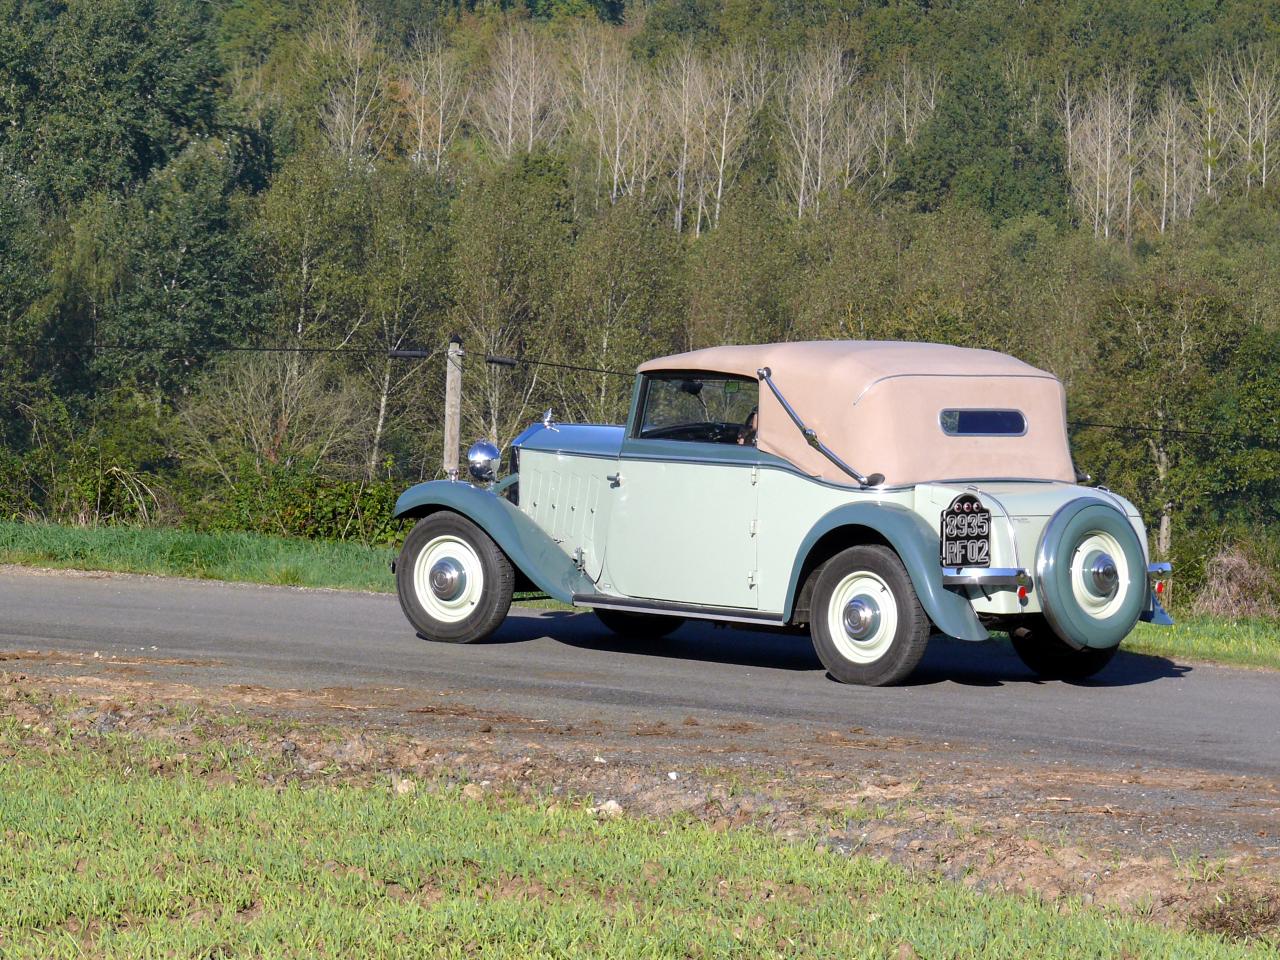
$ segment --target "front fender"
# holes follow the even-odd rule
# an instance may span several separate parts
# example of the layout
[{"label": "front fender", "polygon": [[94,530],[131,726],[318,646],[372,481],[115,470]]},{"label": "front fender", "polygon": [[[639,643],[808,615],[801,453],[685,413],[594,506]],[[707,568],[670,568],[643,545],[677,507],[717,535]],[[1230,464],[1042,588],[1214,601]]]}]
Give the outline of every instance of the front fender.
[{"label": "front fender", "polygon": [[531,519],[508,501],[491,492],[463,482],[440,480],[418,484],[401,494],[395,506],[396,519],[421,517],[442,509],[451,510],[466,517],[482,529],[497,543],[513,564],[539,589],[557,600],[569,603],[574,593],[594,593],[594,586],[575,565],[570,557]]},{"label": "front fender", "polygon": [[820,519],[802,541],[793,566],[784,609],[785,615],[790,618],[800,585],[799,579],[810,551],[823,536],[842,527],[864,527],[876,532],[892,546],[907,569],[921,604],[933,623],[941,632],[960,639],[974,641],[986,640],[989,636],[966,599],[943,586],[941,567],[938,560],[938,534],[917,514],[902,507],[880,503],[851,503],[835,508]]}]

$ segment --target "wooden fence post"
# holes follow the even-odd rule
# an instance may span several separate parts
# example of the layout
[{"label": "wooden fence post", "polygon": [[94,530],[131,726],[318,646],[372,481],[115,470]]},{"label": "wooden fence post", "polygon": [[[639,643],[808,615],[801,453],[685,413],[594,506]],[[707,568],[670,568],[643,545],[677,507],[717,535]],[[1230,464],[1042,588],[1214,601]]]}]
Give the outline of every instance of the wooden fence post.
[{"label": "wooden fence post", "polygon": [[459,472],[459,460],[463,350],[461,338],[456,334],[451,337],[447,353],[443,439],[443,465],[446,476],[451,480],[457,480]]}]

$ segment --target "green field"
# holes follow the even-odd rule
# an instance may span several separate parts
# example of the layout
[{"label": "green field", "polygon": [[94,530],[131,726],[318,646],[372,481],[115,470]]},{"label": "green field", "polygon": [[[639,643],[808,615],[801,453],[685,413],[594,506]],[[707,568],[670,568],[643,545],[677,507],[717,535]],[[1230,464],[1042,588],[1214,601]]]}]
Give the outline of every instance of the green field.
[{"label": "green field", "polygon": [[[391,591],[394,584],[388,565],[395,553],[394,548],[302,540],[243,533],[195,533],[163,528],[108,527],[88,528],[0,521],[0,562],[65,569],[101,570],[296,586]],[[1257,620],[1233,621],[1177,616],[1178,624],[1170,629],[1140,624],[1125,644],[1125,650],[1174,658],[1280,669],[1280,622]]]},{"label": "green field", "polygon": [[344,778],[337,769],[300,782],[291,760],[237,741],[139,737],[72,726],[76,705],[44,706],[40,724],[23,723],[8,710],[0,724],[0,954],[7,958],[114,957],[890,957],[1258,957],[1275,955],[1264,941],[1233,943],[1208,934],[1173,931],[1083,905],[980,892],[907,872],[878,860],[832,853],[810,842],[789,843],[753,828],[718,831],[695,819],[599,819],[585,801],[549,803],[492,794],[469,800],[457,785],[425,783],[394,789],[391,772]]}]

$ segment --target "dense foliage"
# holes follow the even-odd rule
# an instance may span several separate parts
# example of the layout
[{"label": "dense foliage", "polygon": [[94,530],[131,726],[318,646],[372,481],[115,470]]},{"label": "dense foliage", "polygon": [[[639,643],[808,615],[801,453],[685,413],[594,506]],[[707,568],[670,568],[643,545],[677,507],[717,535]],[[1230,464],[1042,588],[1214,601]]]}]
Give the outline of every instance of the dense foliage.
[{"label": "dense foliage", "polygon": [[[386,541],[394,532],[385,514],[396,485],[438,473],[443,345],[456,331],[467,347],[464,432],[505,441],[547,404],[566,419],[619,420],[630,391],[626,378],[572,370],[484,366],[484,352],[621,371],[654,354],[722,342],[821,337],[905,338],[994,347],[1055,371],[1067,383],[1078,465],[1139,503],[1153,525],[1153,546],[1194,576],[1223,545],[1272,558],[1280,497],[1280,192],[1279,18],[1271,2],[957,2],[529,0],[527,5],[395,0],[0,0],[0,512],[86,522],[156,522]],[[386,349],[410,344],[438,351],[423,362],[388,361]]]}]

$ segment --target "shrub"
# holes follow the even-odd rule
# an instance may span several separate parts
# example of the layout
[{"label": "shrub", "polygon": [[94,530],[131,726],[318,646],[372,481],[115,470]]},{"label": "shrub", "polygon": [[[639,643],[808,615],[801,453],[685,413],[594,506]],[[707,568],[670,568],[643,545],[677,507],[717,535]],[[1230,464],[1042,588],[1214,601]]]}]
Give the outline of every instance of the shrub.
[{"label": "shrub", "polygon": [[1203,582],[1190,608],[1194,614],[1234,618],[1280,618],[1280,577],[1266,544],[1239,542],[1224,544],[1206,563]]}]

